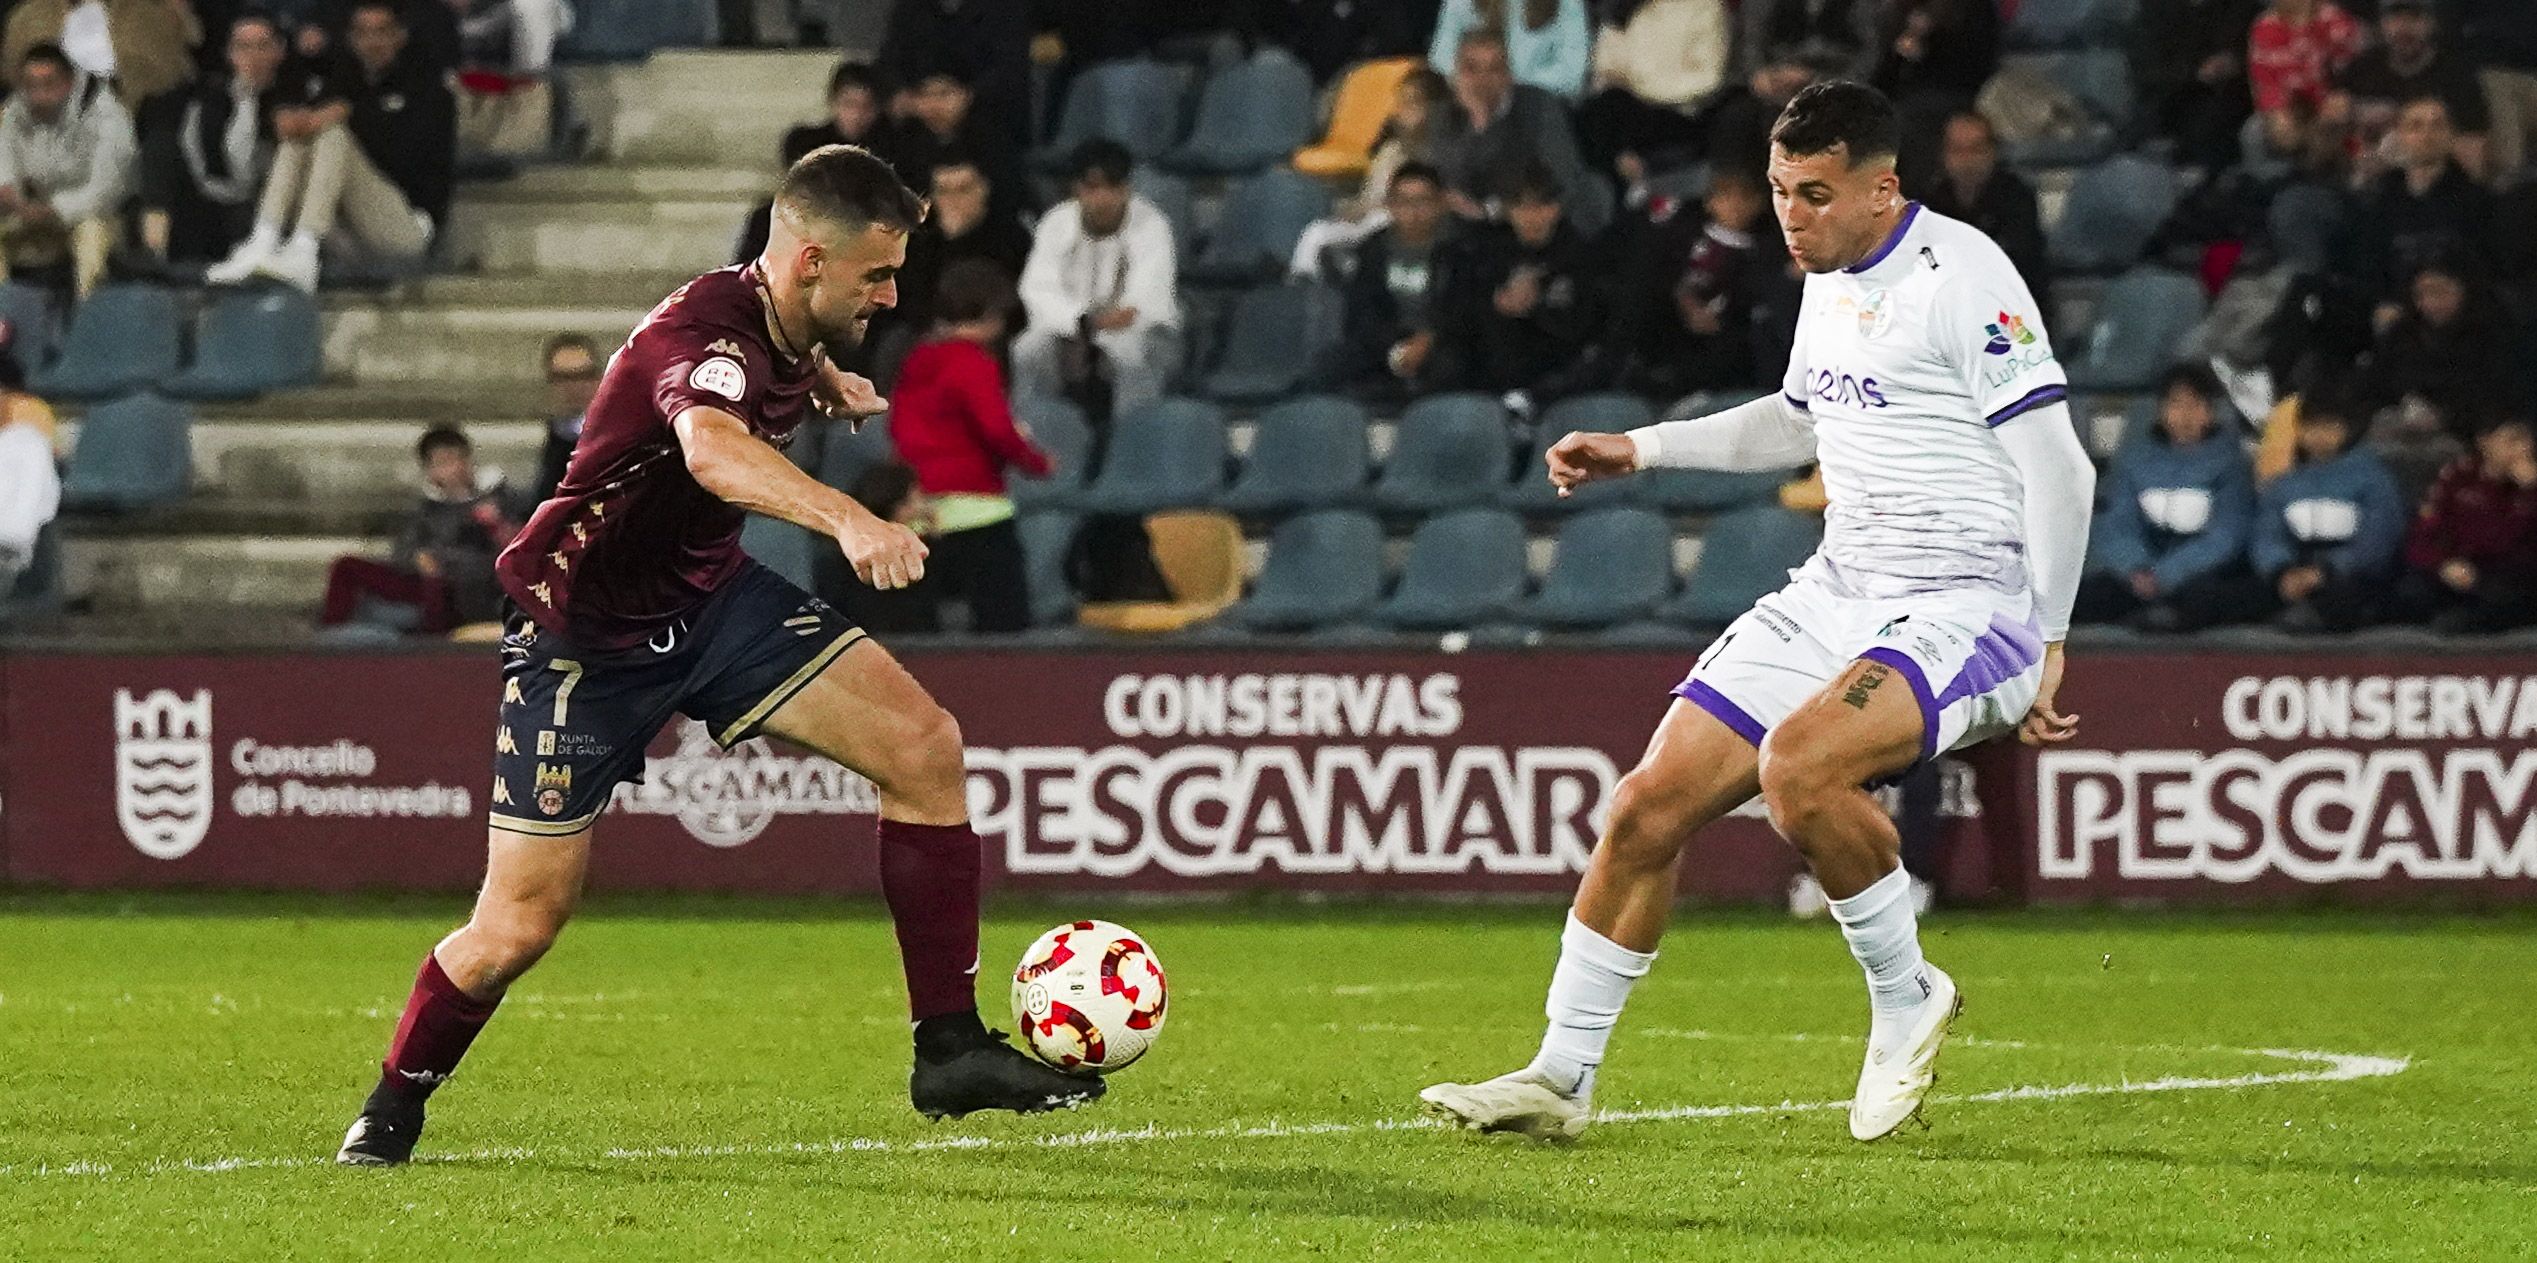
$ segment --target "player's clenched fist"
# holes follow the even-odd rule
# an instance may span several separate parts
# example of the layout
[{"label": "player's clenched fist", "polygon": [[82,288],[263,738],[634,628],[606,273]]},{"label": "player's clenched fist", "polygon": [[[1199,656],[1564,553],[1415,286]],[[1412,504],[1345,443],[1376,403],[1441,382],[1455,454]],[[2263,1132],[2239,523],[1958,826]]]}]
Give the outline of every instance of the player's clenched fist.
[{"label": "player's clenched fist", "polygon": [[908,526],[868,516],[845,523],[836,537],[858,580],[878,590],[888,591],[908,587],[921,579],[929,550],[917,533]]},{"label": "player's clenched fist", "polygon": [[1637,446],[1627,434],[1569,433],[1546,452],[1549,477],[1561,497],[1566,497],[1578,486],[1592,481],[1622,477],[1638,471]]}]

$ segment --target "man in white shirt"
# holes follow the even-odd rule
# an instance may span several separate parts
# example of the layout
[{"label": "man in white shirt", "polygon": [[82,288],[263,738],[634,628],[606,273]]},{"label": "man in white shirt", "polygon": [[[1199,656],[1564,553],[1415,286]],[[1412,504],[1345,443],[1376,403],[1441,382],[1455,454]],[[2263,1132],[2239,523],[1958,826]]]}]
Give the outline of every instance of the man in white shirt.
[{"label": "man in white shirt", "polygon": [[1160,397],[1179,356],[1176,262],[1171,224],[1154,205],[1133,195],[1129,181],[1132,159],[1122,145],[1095,139],[1078,148],[1070,164],[1074,198],[1051,209],[1040,221],[1018,289],[1030,326],[1014,342],[1013,357],[1018,392],[1054,398],[1080,394],[1086,345],[1106,362],[1113,412],[1123,412]]},{"label": "man in white shirt", "polygon": [[1724,412],[1618,435],[1569,434],[1548,453],[1550,479],[1562,490],[1658,465],[1765,471],[1818,459],[1830,501],[1824,544],[1783,590],[1765,597],[1701,656],[1637,768],[1622,780],[1568,920],[1547,1006],[1549,1029],[1532,1065],[1478,1085],[1438,1084],[1421,1094],[1432,1110],[1470,1127],[1570,1139],[1586,1128],[1595,1072],[1632,983],[1648,971],[1672,906],[1680,850],[1698,829],[1758,795],[1819,882],[1870,987],[1872,1027],[1849,1119],[1854,1138],[1876,1140],[1918,1113],[1960,996],[1951,977],[1923,959],[1896,830],[1868,789],[1944,752],[2014,731],[2037,745],[2069,739],[2077,721],[2053,708],[2093,496],[2093,471],[2068,419],[2065,382],[2028,289],[1999,248],[1977,230],[1903,200],[1893,168],[1901,129],[1891,102],[1864,85],[1832,81],[1799,92],[1775,125],[1768,179],[1789,251],[1808,277],[1784,392]]}]

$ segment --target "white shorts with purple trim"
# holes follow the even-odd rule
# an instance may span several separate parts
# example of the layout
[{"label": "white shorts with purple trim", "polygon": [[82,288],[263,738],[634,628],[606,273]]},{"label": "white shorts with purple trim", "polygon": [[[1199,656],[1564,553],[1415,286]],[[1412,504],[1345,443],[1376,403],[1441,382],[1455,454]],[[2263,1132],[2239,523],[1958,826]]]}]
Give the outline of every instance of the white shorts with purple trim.
[{"label": "white shorts with purple trim", "polygon": [[1895,598],[1865,599],[1836,594],[1811,565],[1798,571],[1788,586],[1763,598],[1712,644],[1674,694],[1709,712],[1757,747],[1772,728],[1861,658],[1886,663],[1904,678],[1922,712],[1922,760],[2011,731],[2030,709],[2040,684],[2043,643],[2027,594],[1968,588]]}]

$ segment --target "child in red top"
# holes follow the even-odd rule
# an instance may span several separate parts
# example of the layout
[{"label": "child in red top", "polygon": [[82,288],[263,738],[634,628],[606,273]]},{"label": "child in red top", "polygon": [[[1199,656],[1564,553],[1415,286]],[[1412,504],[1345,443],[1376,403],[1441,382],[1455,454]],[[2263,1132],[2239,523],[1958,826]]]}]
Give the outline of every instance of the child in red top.
[{"label": "child in red top", "polygon": [[2402,582],[2403,602],[2436,629],[2449,632],[2493,632],[2537,624],[2537,432],[2527,418],[2509,418],[2494,424],[2478,436],[2475,454],[2456,461],[2442,471],[2410,533],[2406,548],[2410,572]]},{"label": "child in red top", "polygon": [[2274,0],[2268,12],[2256,18],[2249,36],[2248,71],[2256,110],[2271,116],[2301,106],[2312,114],[2325,102],[2333,75],[2357,57],[2368,43],[2366,28],[2330,0]]},{"label": "child in red top", "polygon": [[1016,422],[1009,404],[1005,376],[990,348],[1003,337],[1014,294],[1012,282],[994,262],[972,258],[947,266],[938,283],[933,330],[905,359],[891,397],[890,434],[899,457],[915,471],[918,486],[932,499],[939,528],[922,585],[934,602],[953,596],[967,601],[974,631],[1020,631],[1030,624],[1030,603],[1023,553],[1005,480],[1008,469],[1045,478],[1055,465]]}]

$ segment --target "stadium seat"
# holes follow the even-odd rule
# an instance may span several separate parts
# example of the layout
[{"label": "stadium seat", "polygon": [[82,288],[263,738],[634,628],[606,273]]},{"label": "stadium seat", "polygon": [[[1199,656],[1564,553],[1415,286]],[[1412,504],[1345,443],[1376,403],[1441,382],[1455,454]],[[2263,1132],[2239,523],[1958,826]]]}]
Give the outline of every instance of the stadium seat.
[{"label": "stadium seat", "polygon": [[1618,503],[1630,497],[1630,482],[1623,480],[1587,484],[1565,499],[1559,496],[1548,480],[1545,454],[1551,446],[1571,432],[1620,433],[1652,423],[1656,419],[1650,406],[1635,396],[1617,393],[1598,393],[1565,399],[1546,410],[1538,422],[1530,458],[1516,470],[1514,480],[1501,495],[1500,504],[1514,511],[1535,513],[1579,511]]},{"label": "stadium seat", "polygon": [[1373,611],[1374,622],[1396,629],[1437,630],[1467,627],[1501,617],[1521,597],[1526,579],[1526,542],[1523,524],[1513,515],[1487,508],[1448,513],[1428,519],[1415,531],[1398,588]]},{"label": "stadium seat", "polygon": [[741,535],[742,548],[749,556],[806,592],[818,590],[814,575],[822,551],[820,538],[804,528],[776,518],[752,514],[746,518]]},{"label": "stadium seat", "polygon": [[1061,171],[1068,156],[1084,142],[1097,137],[1118,141],[1141,163],[1161,157],[1179,139],[1182,119],[1183,80],[1178,70],[1144,57],[1096,64],[1077,75],[1068,86],[1057,129],[1038,159],[1044,169]]},{"label": "stadium seat", "polygon": [[1248,458],[1234,484],[1217,501],[1218,506],[1237,513],[1266,514],[1340,506],[1358,501],[1364,494],[1369,471],[1369,418],[1355,402],[1330,396],[1310,396],[1281,404],[1260,415]]},{"label": "stadium seat", "polygon": [[176,373],[180,354],[181,333],[177,299],[172,291],[151,285],[113,284],[98,288],[77,308],[58,359],[49,367],[32,375],[35,392],[48,399],[101,400],[155,387]]},{"label": "stadium seat", "polygon": [[22,368],[31,373],[48,364],[58,344],[60,335],[58,315],[52,294],[42,287],[15,280],[0,283],[0,320],[6,320],[11,332],[11,346]]},{"label": "stadium seat", "polygon": [[1701,553],[1681,595],[1659,610],[1659,617],[1677,624],[1714,627],[1732,622],[1761,597],[1787,584],[1789,572],[1804,562],[1820,543],[1824,524],[1820,515],[1792,511],[1772,504],[1745,508],[1715,519],[1703,535]]},{"label": "stadium seat", "polygon": [[146,391],[99,405],[86,413],[65,471],[62,498],[65,508],[123,511],[170,503],[183,498],[190,484],[190,413],[179,403]]},{"label": "stadium seat", "polygon": [[1186,179],[1147,165],[1138,168],[1131,174],[1131,186],[1136,196],[1142,197],[1164,215],[1172,227],[1176,260],[1193,258],[1197,248],[1193,197]]},{"label": "stadium seat", "polygon": [[1600,629],[1644,617],[1673,592],[1672,533],[1664,519],[1643,509],[1617,507],[1596,510],[1569,520],[1559,532],[1554,563],[1540,592],[1511,611],[1517,621],[1538,626],[1566,630]]},{"label": "stadium seat", "polygon": [[719,43],[716,4],[711,0],[574,0],[572,21],[557,45],[558,58],[573,61],[640,61],[663,47],[714,47]]},{"label": "stadium seat", "polygon": [[1049,479],[1034,479],[1013,471],[1007,477],[1008,495],[1023,509],[1063,508],[1079,495],[1088,480],[1094,442],[1092,431],[1081,409],[1069,401],[1023,396],[1012,401],[1018,420],[1027,430],[1034,443],[1050,455],[1056,467]]},{"label": "stadium seat", "polygon": [[1244,179],[1228,192],[1217,225],[1196,257],[1183,263],[1182,276],[1201,284],[1248,284],[1280,277],[1286,272],[1298,239],[1309,224],[1327,214],[1331,198],[1325,184],[1286,168],[1271,168]]},{"label": "stadium seat", "polygon": [[1361,180],[1370,164],[1371,153],[1390,114],[1400,84],[1419,63],[1411,58],[1390,58],[1361,63],[1347,72],[1335,92],[1328,129],[1318,142],[1295,153],[1292,163],[1299,172],[1322,179]]},{"label": "stadium seat", "polygon": [[39,529],[29,561],[6,591],[0,591],[0,628],[22,625],[58,612],[62,602],[61,552],[58,523],[48,523]]},{"label": "stadium seat", "polygon": [[176,397],[200,400],[238,400],[278,390],[317,384],[322,374],[321,320],[313,299],[287,286],[265,286],[252,289],[220,291],[204,314],[198,328],[194,363],[167,383],[165,389]]},{"label": "stadium seat", "polygon": [[1387,511],[1421,513],[1493,503],[1505,487],[1510,450],[1505,415],[1497,402],[1479,394],[1459,393],[1431,396],[1411,404],[1399,422],[1394,446],[1373,489],[1373,503]]},{"label": "stadium seat", "polygon": [[851,493],[864,473],[874,466],[896,460],[896,453],[891,439],[887,414],[867,419],[859,430],[850,430],[841,424],[826,427],[814,475],[824,484],[838,490]]},{"label": "stadium seat", "polygon": [[1167,397],[1125,414],[1113,424],[1102,466],[1078,502],[1088,512],[1143,515],[1166,509],[1210,505],[1221,488],[1226,466],[1226,437],[1224,416],[1214,405],[1194,400]]},{"label": "stadium seat", "polygon": [[1024,552],[1032,619],[1036,626],[1047,627],[1070,622],[1078,601],[1066,576],[1067,559],[1081,524],[1079,516],[1064,512],[1036,512],[1021,514],[1015,521]]},{"label": "stadium seat", "polygon": [[2138,0],[2027,0],[2018,5],[2002,36],[2011,49],[2041,51],[2076,49],[2114,44],[2138,18]]},{"label": "stadium seat", "polygon": [[1258,631],[1303,631],[1359,619],[1380,600],[1383,577],[1383,531],[1371,515],[1347,510],[1324,510],[1293,517],[1280,524],[1271,535],[1263,568],[1250,596],[1230,611],[1229,620]]},{"label": "stadium seat", "polygon": [[1137,634],[1159,634],[1177,631],[1215,617],[1240,598],[1243,574],[1243,538],[1239,524],[1227,514],[1209,510],[1182,510],[1153,514],[1145,522],[1155,562],[1173,596],[1169,601],[1100,602],[1083,604],[1076,617],[1082,625],[1108,631]]},{"label": "stadium seat", "polygon": [[2139,268],[2109,283],[2099,303],[2096,321],[2072,352],[2063,353],[2072,387],[2102,392],[2151,389],[2173,362],[2176,353],[2203,315],[2206,303],[2201,285],[2191,277],[2154,268]]},{"label": "stadium seat", "polygon": [[1314,89],[1309,71],[1290,52],[1266,44],[1248,58],[1217,71],[1201,85],[1194,124],[1188,137],[1160,161],[1172,169],[1202,174],[1244,174],[1284,161],[1311,136]]},{"label": "stadium seat", "polygon": [[2076,134],[2042,139],[2004,141],[2003,148],[2008,161],[2020,167],[2080,166],[2108,157],[2132,127],[2136,110],[2129,63],[2124,52],[2114,48],[2095,48],[2087,51],[2013,54],[2003,59],[2004,68],[2014,67],[2038,79],[2067,89],[2088,117]]},{"label": "stadium seat", "polygon": [[1258,403],[1283,397],[1295,391],[1311,358],[1309,346],[1314,322],[1309,318],[1315,286],[1273,283],[1243,292],[1231,307],[1222,339],[1222,350],[1200,383],[1200,394],[1225,403]]},{"label": "stadium seat", "polygon": [[2116,157],[2079,172],[2062,215],[2050,236],[2048,252],[2055,267],[2063,271],[2090,274],[2119,272],[2139,261],[2156,231],[2173,212],[2179,193],[2176,171],[2160,161],[2129,155]]}]

